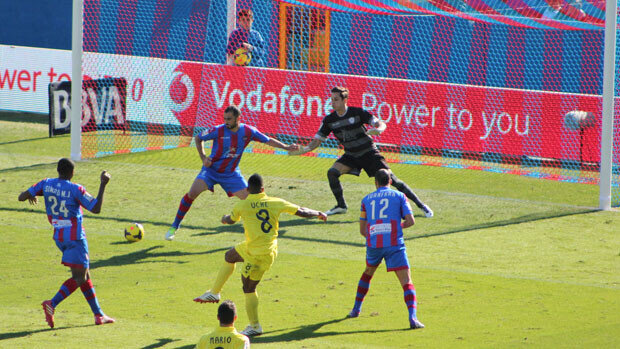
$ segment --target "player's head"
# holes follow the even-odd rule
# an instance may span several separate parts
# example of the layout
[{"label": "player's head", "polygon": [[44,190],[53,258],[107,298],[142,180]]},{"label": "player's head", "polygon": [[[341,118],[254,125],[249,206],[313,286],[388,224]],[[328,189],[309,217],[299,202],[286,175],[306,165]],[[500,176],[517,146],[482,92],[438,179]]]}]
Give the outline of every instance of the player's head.
[{"label": "player's head", "polygon": [[222,302],[218,308],[218,314],[217,316],[221,326],[229,326],[233,325],[237,317],[236,307],[234,303],[230,300],[225,300],[227,301]]},{"label": "player's head", "polygon": [[256,194],[261,193],[263,190],[264,192],[263,177],[256,173],[249,177],[248,182],[248,192],[251,194]]},{"label": "player's head", "polygon": [[228,129],[234,129],[238,127],[238,119],[241,114],[240,109],[236,106],[234,105],[230,105],[225,109],[224,114],[224,120],[225,124]]},{"label": "player's head", "polygon": [[59,175],[60,178],[67,179],[71,179],[74,173],[75,164],[71,159],[67,158],[63,158],[58,161],[57,167],[57,171]]},{"label": "player's head", "polygon": [[331,95],[332,108],[337,111],[342,111],[345,107],[346,109],[349,94],[349,90],[345,87],[340,86],[336,86],[331,89]]},{"label": "player's head", "polygon": [[391,183],[391,179],[390,172],[386,169],[379,169],[375,174],[375,183],[377,187],[382,187],[389,186]]},{"label": "player's head", "polygon": [[238,22],[240,26],[244,29],[248,31],[251,29],[253,21],[253,11],[249,9],[243,9],[238,12]]}]

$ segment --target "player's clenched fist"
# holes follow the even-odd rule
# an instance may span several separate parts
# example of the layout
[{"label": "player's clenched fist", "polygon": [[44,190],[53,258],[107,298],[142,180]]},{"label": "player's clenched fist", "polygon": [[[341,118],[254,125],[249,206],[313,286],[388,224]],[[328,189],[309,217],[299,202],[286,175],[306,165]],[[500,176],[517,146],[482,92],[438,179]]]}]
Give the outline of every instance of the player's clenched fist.
[{"label": "player's clenched fist", "polygon": [[108,172],[104,170],[101,174],[101,183],[105,185],[106,184],[108,183],[111,177],[111,176]]}]

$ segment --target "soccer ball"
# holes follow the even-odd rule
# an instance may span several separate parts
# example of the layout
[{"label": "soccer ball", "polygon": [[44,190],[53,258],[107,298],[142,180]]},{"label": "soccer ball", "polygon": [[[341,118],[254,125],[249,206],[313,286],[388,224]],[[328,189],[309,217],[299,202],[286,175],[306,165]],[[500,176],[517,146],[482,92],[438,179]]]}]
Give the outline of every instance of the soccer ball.
[{"label": "soccer ball", "polygon": [[590,112],[575,110],[566,113],[564,117],[564,127],[570,130],[577,130],[586,129],[591,127],[595,125],[596,121],[594,114]]},{"label": "soccer ball", "polygon": [[238,66],[247,66],[250,62],[252,58],[251,54],[248,50],[243,47],[237,49],[234,54],[233,57],[234,64]]},{"label": "soccer ball", "polygon": [[144,229],[142,225],[138,223],[131,223],[130,225],[125,228],[124,233],[126,240],[133,242],[141,241],[143,239],[144,235]]}]

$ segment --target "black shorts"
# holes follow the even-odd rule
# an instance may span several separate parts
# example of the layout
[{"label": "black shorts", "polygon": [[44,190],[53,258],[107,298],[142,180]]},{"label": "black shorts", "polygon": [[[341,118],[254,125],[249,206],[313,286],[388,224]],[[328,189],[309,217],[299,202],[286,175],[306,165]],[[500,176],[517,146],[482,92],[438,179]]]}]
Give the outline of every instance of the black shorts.
[{"label": "black shorts", "polygon": [[337,160],[336,162],[340,163],[346,166],[351,168],[350,174],[359,175],[361,168],[365,171],[369,177],[373,177],[379,169],[390,169],[385,159],[379,152],[375,151],[370,152],[366,153],[359,157],[355,157],[346,153]]}]

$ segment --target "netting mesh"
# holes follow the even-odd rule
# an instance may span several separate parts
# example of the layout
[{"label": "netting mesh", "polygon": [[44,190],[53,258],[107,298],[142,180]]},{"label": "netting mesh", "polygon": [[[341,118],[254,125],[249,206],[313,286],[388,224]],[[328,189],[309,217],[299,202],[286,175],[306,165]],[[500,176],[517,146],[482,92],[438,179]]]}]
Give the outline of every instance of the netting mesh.
[{"label": "netting mesh", "polygon": [[[305,1],[280,1],[132,0],[84,0],[83,70],[86,79],[116,78],[127,83],[114,91],[108,88],[84,92],[82,100],[95,121],[83,125],[82,156],[88,158],[112,154],[189,146],[193,136],[204,128],[222,123],[223,108],[232,103],[241,107],[243,121],[284,142],[308,143],[318,129],[321,119],[331,110],[329,89],[338,84],[351,89],[350,105],[363,107],[387,123],[387,131],[374,138],[389,161],[488,170],[556,180],[597,184],[600,164],[604,22],[604,3],[598,1],[580,2],[579,14],[564,7],[562,21],[542,15],[551,3],[524,9],[498,2],[494,12],[468,1],[461,11],[447,1],[424,1],[423,11],[402,5],[382,9],[334,8],[329,1],[318,7],[301,6]],[[614,153],[613,206],[620,206],[620,101],[616,101],[614,124]],[[241,39],[227,40],[239,27],[237,11],[246,9],[253,10],[252,32],[240,33]],[[341,152],[336,141],[331,139],[309,156],[337,157]],[[256,144],[249,151],[274,152]],[[620,86],[620,77],[616,69],[616,96]],[[256,48],[252,51],[242,48],[245,41]],[[409,15],[393,15],[395,11],[410,11]],[[508,10],[519,17],[502,17]]]}]

